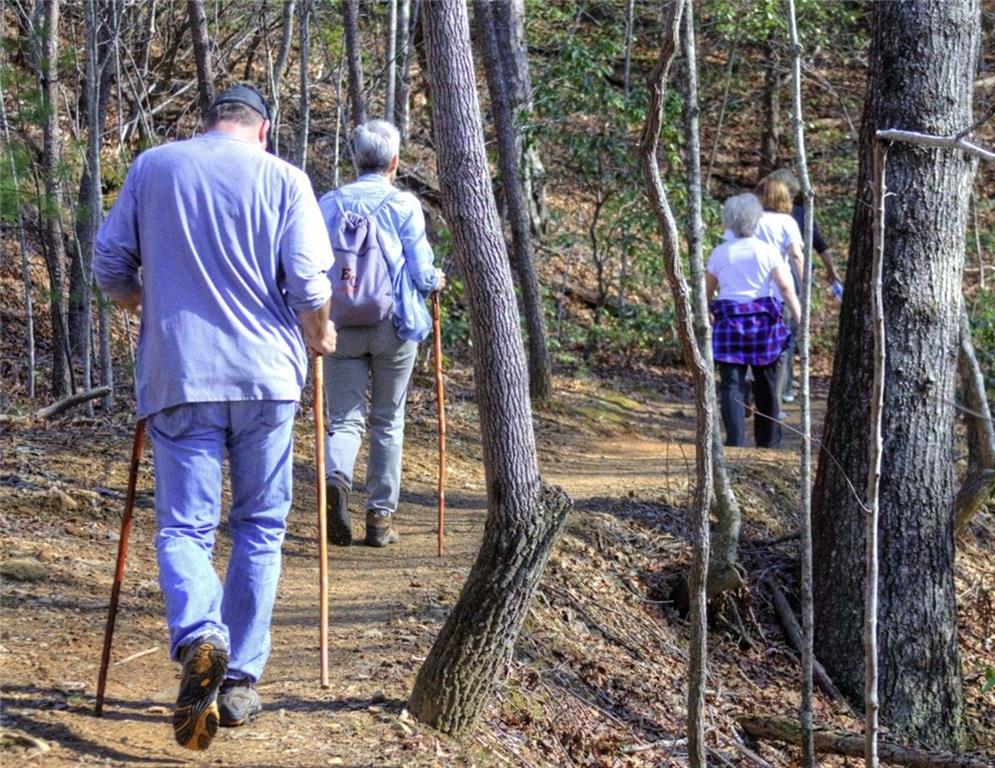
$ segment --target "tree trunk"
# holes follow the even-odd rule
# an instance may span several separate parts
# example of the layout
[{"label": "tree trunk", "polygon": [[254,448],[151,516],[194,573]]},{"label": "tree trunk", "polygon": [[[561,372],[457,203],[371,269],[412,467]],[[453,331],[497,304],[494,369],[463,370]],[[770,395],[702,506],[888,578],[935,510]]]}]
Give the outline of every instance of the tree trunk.
[{"label": "tree trunk", "polygon": [[762,129],[760,147],[759,172],[758,177],[762,178],[777,168],[779,164],[781,128],[780,111],[780,76],[779,71],[780,59],[777,43],[772,32],[767,42],[767,56],[764,63],[764,87],[761,99],[761,121]]},{"label": "tree trunk", "polygon": [[444,215],[452,230],[453,249],[464,277],[474,345],[475,382],[488,493],[488,512],[481,549],[460,596],[417,676],[408,707],[418,719],[454,736],[464,735],[475,725],[495,681],[505,674],[522,621],[571,502],[562,491],[541,483],[536,457],[526,366],[511,275],[488,172],[470,44],[466,4],[460,0],[435,0],[422,4],[426,54],[433,99],[432,111]]},{"label": "tree trunk", "polygon": [[[971,172],[970,164],[960,151],[895,144],[889,152],[888,171],[891,193],[885,227],[890,234],[884,252],[884,310],[888,353],[883,410],[883,475],[880,492],[880,716],[893,734],[955,749],[962,738],[962,699],[958,656],[953,565],[953,402],[961,301],[961,275]],[[872,148],[876,129],[899,128],[949,136],[971,124],[971,84],[979,21],[975,0],[925,0],[915,3],[875,3],[870,10],[873,24],[867,97],[862,130],[858,192],[831,389],[814,496],[813,522],[816,653],[840,688],[855,701],[861,701],[864,669],[856,649],[861,646],[863,619],[864,508],[850,486],[868,476],[868,431],[873,363],[872,317],[870,312],[873,208],[870,198]]]},{"label": "tree trunk", "polygon": [[493,11],[503,69],[508,87],[511,109],[515,117],[517,150],[522,166],[521,175],[524,195],[533,234],[540,235],[545,229],[549,217],[545,201],[545,171],[536,146],[532,143],[524,144],[521,127],[530,118],[533,110],[531,83],[524,23],[525,15],[524,0],[493,0]]},{"label": "tree trunk", "polygon": [[353,129],[367,120],[364,92],[365,88],[364,83],[361,56],[361,43],[358,19],[359,15],[359,0],[342,0],[341,7],[346,45],[348,68],[348,84],[351,124]]},{"label": "tree trunk", "polygon": [[273,67],[271,79],[271,112],[272,116],[271,133],[274,152],[279,154],[280,98],[280,86],[283,74],[289,54],[293,35],[293,21],[295,13],[295,0],[285,0],[283,8],[281,40],[276,62]]},{"label": "tree trunk", "polygon": [[384,119],[393,123],[395,110],[397,74],[397,46],[398,0],[388,0],[387,47],[387,58]]},{"label": "tree trunk", "polygon": [[691,510],[692,562],[688,581],[690,602],[690,644],[688,678],[688,763],[694,768],[706,765],[705,722],[705,687],[707,676],[707,602],[706,589],[709,555],[709,507],[712,496],[712,450],[714,391],[713,369],[701,353],[694,332],[692,299],[680,259],[678,229],[668,202],[659,167],[658,148],[666,98],[667,77],[679,44],[681,23],[685,2],[674,0],[665,13],[661,50],[649,81],[650,101],[640,141],[640,160],[645,181],[646,193],[659,227],[665,271],[674,300],[680,343],[694,383],[696,411],[696,484]]},{"label": "tree trunk", "polygon": [[[705,286],[705,262],[703,252],[703,233],[699,117],[696,54],[693,2],[688,1],[684,8],[682,46],[684,62],[684,108],[683,112],[688,209],[687,235],[689,255],[689,272],[694,333],[700,353],[710,368],[714,368],[710,335],[710,325]],[[711,507],[717,521],[712,533],[708,578],[708,595],[710,599],[726,591],[739,589],[744,583],[737,567],[741,515],[726,467],[718,419],[713,419],[712,438],[712,455],[714,494]],[[711,398],[715,402],[714,380],[713,376]]]},{"label": "tree trunk", "polygon": [[521,166],[518,152],[522,144],[515,139],[519,134],[509,96],[507,81],[498,48],[494,15],[497,5],[487,0],[475,0],[474,11],[490,96],[498,143],[499,163],[513,239],[513,262],[521,292],[528,339],[529,389],[533,402],[544,403],[551,398],[551,376],[543,302],[531,244],[527,208],[519,175]]},{"label": "tree trunk", "polygon": [[[17,227],[24,298],[26,349],[28,371],[26,379],[26,391],[29,398],[34,400],[36,385],[36,374],[33,300],[32,295],[32,281],[29,264],[27,243],[21,203],[19,176],[5,106],[5,93],[0,82],[0,126],[2,130],[6,157],[9,167],[10,176],[13,187],[15,214],[15,226]],[[0,32],[6,32],[4,20],[0,13]]]},{"label": "tree trunk", "polygon": [[[813,233],[814,229],[813,194],[808,172],[802,105],[802,49],[798,35],[794,0],[787,0],[787,21],[792,53],[792,110],[797,174],[804,202],[804,261],[800,299],[802,314],[798,324],[800,360],[799,371],[801,402],[801,443],[800,447],[799,520],[800,589],[802,625],[801,664],[801,703],[799,714],[802,737],[803,764],[808,768],[816,766],[813,737],[813,648],[812,543],[811,525],[812,477],[810,373],[810,333]],[[776,49],[771,41],[774,97],[772,111],[779,109],[777,93],[778,81]],[[779,117],[775,111],[772,120],[774,136],[772,143],[773,160],[776,164],[779,141]]]},{"label": "tree trunk", "polygon": [[65,286],[66,256],[62,218],[61,139],[59,124],[59,106],[57,97],[59,22],[59,0],[45,0],[43,7],[43,33],[38,71],[41,82],[43,112],[45,119],[43,130],[43,154],[41,172],[44,182],[45,198],[42,217],[42,237],[50,286],[50,311],[52,326],[52,370],[51,391],[52,397],[61,397],[69,390],[71,361],[68,356],[68,342],[65,319]]},{"label": "tree trunk", "polygon": [[962,531],[981,507],[990,501],[995,490],[995,435],[983,375],[974,350],[969,319],[966,311],[962,311],[960,326],[958,369],[965,407],[966,441],[968,448],[968,468],[956,497],[954,509],[955,533]]},{"label": "tree trunk", "polygon": [[399,72],[397,93],[395,109],[396,123],[403,144],[409,137],[411,79],[412,43],[414,38],[413,25],[418,23],[418,0],[401,0],[400,10],[398,18],[399,50]]},{"label": "tree trunk", "polygon": [[197,75],[199,101],[202,119],[206,120],[214,95],[214,79],[209,38],[206,15],[203,0],[188,0],[187,5],[191,28]]},{"label": "tree trunk", "polygon": [[634,8],[635,0],[627,0],[626,12],[623,81],[623,89],[626,100],[628,100],[630,93],[631,55],[634,42]]},{"label": "tree trunk", "polygon": [[310,107],[309,94],[310,94],[308,65],[310,40],[310,0],[301,0],[299,7],[299,52],[300,84],[300,122],[298,134],[297,166],[306,172],[310,115]]}]

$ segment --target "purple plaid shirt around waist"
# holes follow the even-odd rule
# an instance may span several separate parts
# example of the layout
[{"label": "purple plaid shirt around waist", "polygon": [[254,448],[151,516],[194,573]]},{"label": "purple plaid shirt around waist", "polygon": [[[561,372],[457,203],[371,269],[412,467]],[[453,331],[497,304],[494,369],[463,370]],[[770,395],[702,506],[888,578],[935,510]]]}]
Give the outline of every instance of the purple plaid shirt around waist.
[{"label": "purple plaid shirt around waist", "polygon": [[714,360],[718,362],[764,366],[775,362],[787,344],[790,333],[782,318],[781,304],[773,297],[763,297],[747,302],[737,302],[729,300],[715,300],[709,304],[714,320],[712,340]]}]

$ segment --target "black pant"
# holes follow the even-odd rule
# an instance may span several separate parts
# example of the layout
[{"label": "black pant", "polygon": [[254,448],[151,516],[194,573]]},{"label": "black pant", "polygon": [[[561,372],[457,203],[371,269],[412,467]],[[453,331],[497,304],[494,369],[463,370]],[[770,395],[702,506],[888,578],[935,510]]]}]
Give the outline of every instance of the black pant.
[{"label": "black pant", "polygon": [[[779,407],[776,396],[777,361],[767,366],[753,366],[753,393],[757,411],[754,420],[754,433],[756,446],[763,448],[777,448],[781,440],[781,429],[778,421]],[[722,417],[726,432],[726,446],[745,446],[744,405],[746,398],[746,379],[747,365],[718,362],[720,377],[719,393]]]}]

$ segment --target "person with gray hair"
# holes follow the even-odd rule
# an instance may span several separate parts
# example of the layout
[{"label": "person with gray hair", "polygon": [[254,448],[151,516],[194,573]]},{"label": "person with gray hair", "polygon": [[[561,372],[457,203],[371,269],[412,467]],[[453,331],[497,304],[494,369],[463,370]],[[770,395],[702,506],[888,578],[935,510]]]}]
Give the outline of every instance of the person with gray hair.
[{"label": "person with gray hair", "polygon": [[772,296],[772,285],[776,285],[793,315],[800,316],[800,307],[787,266],[777,248],[754,236],[763,211],[760,201],[753,194],[741,194],[728,199],[723,207],[722,222],[727,232],[727,239],[713,251],[708,260],[706,278],[706,292],[709,297],[718,294],[709,306],[713,320],[713,355],[720,372],[719,396],[727,446],[745,446],[745,428],[746,374],[749,367],[753,369],[753,392],[758,414],[753,422],[756,447],[777,448],[781,439],[776,390],[777,361],[790,334],[783,320],[781,302]]},{"label": "person with gray hair", "polygon": [[[369,417],[370,435],[366,479],[366,545],[381,547],[399,540],[393,521],[399,501],[406,397],[419,343],[431,333],[432,322],[424,300],[430,293],[445,288],[445,274],[434,266],[434,255],[427,238],[423,208],[415,196],[394,186],[398,168],[399,132],[389,121],[373,120],[357,127],[351,140],[358,175],[356,181],[325,194],[318,202],[336,254],[330,277],[333,285],[332,318],[337,327],[337,349],[324,359],[328,434],[326,445],[328,492],[328,535],[330,543],[344,547],[352,543],[352,526],[348,505],[356,461]],[[372,392],[368,411],[366,394],[369,379]]]}]

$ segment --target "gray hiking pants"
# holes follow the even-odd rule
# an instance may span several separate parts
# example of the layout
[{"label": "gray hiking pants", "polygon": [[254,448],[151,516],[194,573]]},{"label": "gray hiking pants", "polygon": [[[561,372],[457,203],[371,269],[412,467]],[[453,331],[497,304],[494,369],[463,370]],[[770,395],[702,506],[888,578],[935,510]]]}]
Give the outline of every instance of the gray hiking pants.
[{"label": "gray hiking pants", "polygon": [[[377,325],[337,329],[337,351],[324,358],[324,382],[328,416],[326,448],[326,473],[330,481],[343,483],[351,489],[355,463],[369,417],[370,432],[366,482],[367,498],[366,509],[392,514],[396,510],[399,497],[407,389],[417,354],[417,343],[398,339],[392,319],[388,318]],[[372,395],[368,409],[366,391],[372,378]]]}]

